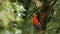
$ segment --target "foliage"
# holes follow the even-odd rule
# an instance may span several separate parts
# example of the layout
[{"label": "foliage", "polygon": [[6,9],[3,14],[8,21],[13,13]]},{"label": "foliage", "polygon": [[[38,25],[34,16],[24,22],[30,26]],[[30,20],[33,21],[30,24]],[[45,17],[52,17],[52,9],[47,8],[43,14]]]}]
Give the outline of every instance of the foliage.
[{"label": "foliage", "polygon": [[[29,6],[29,3],[27,3],[27,0],[20,0],[20,1],[19,0],[0,0],[0,6],[1,8],[0,8],[1,10],[0,10],[0,34],[34,34],[34,27],[32,23],[33,20],[32,15],[37,9],[42,9],[36,6],[36,4],[32,0]],[[53,8],[49,14],[49,16],[48,16],[49,18],[46,19],[46,23],[48,20],[49,22],[46,27],[48,28],[45,31],[41,31],[44,32],[45,34],[57,34],[56,32],[60,26],[60,0],[58,0],[55,6]],[[40,1],[44,4],[45,1],[43,0]],[[48,5],[50,3],[51,0],[49,0]],[[27,6],[30,8],[26,9]],[[26,15],[23,12],[26,12]],[[60,34],[60,31],[57,33]],[[25,18],[22,17],[25,16]],[[25,2],[24,1],[25,1]],[[27,4],[28,4],[28,5]],[[27,5],[27,6],[26,5]],[[46,7],[45,7],[46,8]],[[45,11],[45,10],[44,10]],[[44,15],[44,14],[43,14]],[[49,20],[50,19],[50,20]],[[60,29],[59,29],[60,30]],[[41,33],[41,32],[40,33]]]}]

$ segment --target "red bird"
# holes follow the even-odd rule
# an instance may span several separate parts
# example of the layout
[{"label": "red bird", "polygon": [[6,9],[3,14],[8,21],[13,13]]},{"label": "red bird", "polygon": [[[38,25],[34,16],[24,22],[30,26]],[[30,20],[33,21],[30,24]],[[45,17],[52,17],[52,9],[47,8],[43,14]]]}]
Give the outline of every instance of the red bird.
[{"label": "red bird", "polygon": [[36,15],[35,14],[34,12],[33,17],[33,24],[35,27],[36,28],[39,30],[41,26],[40,22],[38,20]]},{"label": "red bird", "polygon": [[34,12],[33,19],[33,24],[34,26],[38,25],[38,20]]}]

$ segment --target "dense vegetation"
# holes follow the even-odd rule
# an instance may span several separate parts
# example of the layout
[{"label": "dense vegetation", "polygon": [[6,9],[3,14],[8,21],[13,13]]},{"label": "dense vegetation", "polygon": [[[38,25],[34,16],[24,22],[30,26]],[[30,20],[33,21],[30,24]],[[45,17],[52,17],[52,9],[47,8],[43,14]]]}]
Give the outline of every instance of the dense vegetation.
[{"label": "dense vegetation", "polygon": [[[48,23],[46,27],[47,29],[45,31],[37,32],[38,31],[34,32],[35,30],[33,25],[33,16],[32,15],[33,15],[33,13],[35,13],[36,11],[39,12],[41,9],[44,9],[42,10],[43,11],[42,17],[44,17],[44,15],[46,13],[48,5],[52,5],[50,3],[52,0],[48,0],[48,1],[47,0],[45,1],[45,0],[40,0],[45,5],[42,7],[42,4],[39,4],[40,3],[39,0],[0,0],[0,34],[33,34],[36,33],[38,34],[43,32],[44,34],[60,34],[60,0],[57,0],[56,4],[52,7],[52,9],[50,10],[51,12],[49,12],[48,16],[47,16],[47,19],[45,19],[45,22],[47,22]],[[38,1],[36,2],[36,1]],[[47,1],[47,2],[46,1]],[[44,7],[44,8],[43,8]]]}]

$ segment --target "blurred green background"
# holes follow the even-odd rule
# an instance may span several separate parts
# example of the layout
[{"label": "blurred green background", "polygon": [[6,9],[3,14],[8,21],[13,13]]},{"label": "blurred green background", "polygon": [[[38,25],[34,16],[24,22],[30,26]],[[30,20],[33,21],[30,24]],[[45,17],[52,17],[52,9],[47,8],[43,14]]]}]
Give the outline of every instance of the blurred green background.
[{"label": "blurred green background", "polygon": [[[31,2],[31,3],[30,2],[27,2],[27,0],[0,0],[0,34],[34,34],[34,27],[32,23],[33,22],[33,19],[31,15],[35,9],[34,9],[35,4]],[[58,33],[55,32],[58,30],[57,28],[60,27],[60,0],[57,0],[57,2],[56,3],[55,6],[53,7],[52,14],[51,13],[49,14],[51,16],[51,19],[50,22],[48,23],[48,25],[47,25],[47,30],[45,31],[45,34],[60,34],[60,28]],[[26,8],[26,5],[28,3],[29,5],[27,7],[29,7],[29,9],[28,8]],[[27,11],[26,15],[23,12]],[[44,0],[42,0],[43,3],[45,3],[43,2]],[[23,17],[23,14],[25,17]],[[52,15],[52,14],[54,14]],[[27,15],[27,16],[26,15]]]}]

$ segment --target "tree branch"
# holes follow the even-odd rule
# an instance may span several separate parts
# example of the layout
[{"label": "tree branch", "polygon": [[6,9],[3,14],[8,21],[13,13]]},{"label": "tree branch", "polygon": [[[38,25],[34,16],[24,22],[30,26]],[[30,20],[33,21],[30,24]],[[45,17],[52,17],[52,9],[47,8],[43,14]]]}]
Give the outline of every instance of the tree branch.
[{"label": "tree branch", "polygon": [[47,17],[52,8],[55,4],[57,0],[54,0],[54,1],[49,7],[47,10],[46,14],[44,16],[42,20],[41,18],[43,24],[46,17]]}]

